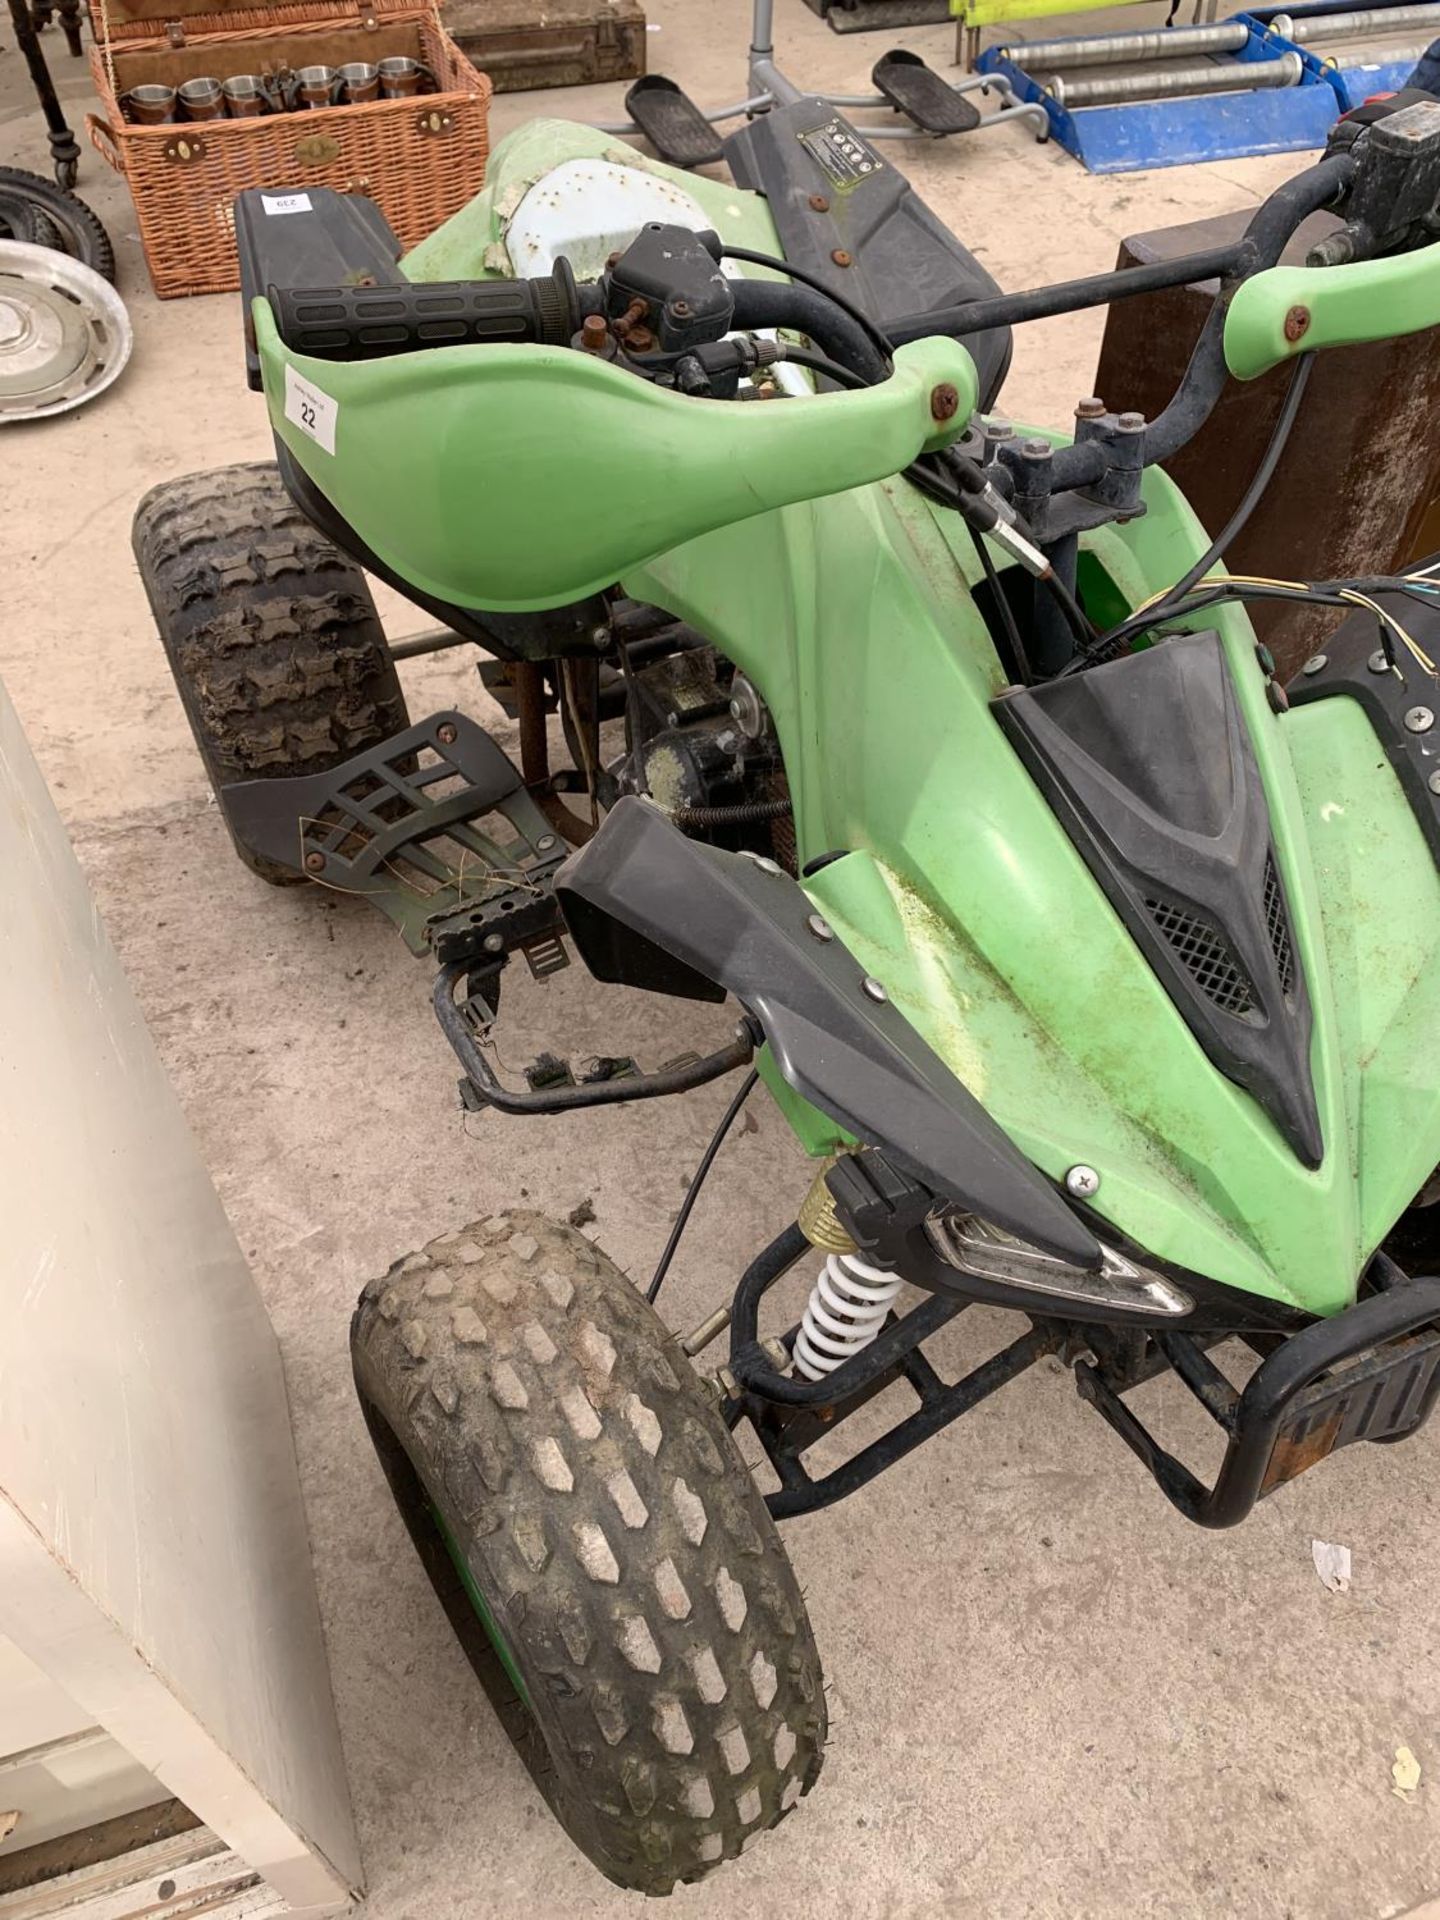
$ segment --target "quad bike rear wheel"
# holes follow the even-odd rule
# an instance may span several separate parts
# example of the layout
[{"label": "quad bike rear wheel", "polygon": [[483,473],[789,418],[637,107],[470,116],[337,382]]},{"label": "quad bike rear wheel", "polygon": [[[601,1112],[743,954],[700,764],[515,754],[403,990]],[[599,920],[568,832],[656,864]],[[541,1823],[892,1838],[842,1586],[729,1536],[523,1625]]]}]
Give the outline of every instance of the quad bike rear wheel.
[{"label": "quad bike rear wheel", "polygon": [[653,1895],[700,1877],[782,1819],[818,1776],[827,1721],[819,1660],[798,1584],[759,1491],[678,1344],[613,1263],[575,1231],[533,1212],[514,1212],[435,1241],[365,1289],[351,1327],[352,1358],[362,1408],[401,1513],[451,1622],[532,1777],[572,1839],[614,1883]]},{"label": "quad bike rear wheel", "polygon": [[[239,780],[319,773],[408,726],[405,701],[365,577],[293,504],[273,463],[253,463],[192,475],[161,484],[145,496],[136,512],[132,538],[139,570],[201,756],[222,810],[224,785]],[[246,848],[227,815],[226,822],[244,864],[273,885],[297,884],[303,877]]]}]

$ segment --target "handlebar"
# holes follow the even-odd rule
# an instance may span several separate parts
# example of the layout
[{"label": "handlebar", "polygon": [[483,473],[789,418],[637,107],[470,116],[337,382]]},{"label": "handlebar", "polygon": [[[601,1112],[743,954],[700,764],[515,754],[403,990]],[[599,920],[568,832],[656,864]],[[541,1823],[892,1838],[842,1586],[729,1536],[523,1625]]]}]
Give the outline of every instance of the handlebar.
[{"label": "handlebar", "polygon": [[[280,338],[290,350],[315,358],[346,362],[374,359],[452,345],[509,343],[569,346],[587,317],[605,315],[609,291],[605,281],[580,286],[563,258],[551,275],[528,278],[299,289],[267,286],[266,293]],[[806,335],[823,353],[871,384],[886,379],[891,368],[875,337],[827,296],[800,283],[751,279],[726,282],[730,327],[743,332],[780,327]]]},{"label": "handlebar", "polygon": [[1361,344],[1412,334],[1440,325],[1440,243],[1377,261],[1326,267],[1276,268],[1240,286],[1231,302],[1224,329],[1224,353],[1230,373],[1246,381],[1299,354],[1329,347]]},{"label": "handlebar", "polygon": [[[1304,220],[1338,200],[1353,178],[1356,162],[1348,153],[1327,156],[1279,188],[1256,211],[1236,245],[1213,307],[1207,316],[1175,395],[1146,431],[1145,463],[1165,463],[1195,436],[1219,400],[1227,378],[1226,335],[1228,312],[1239,291],[1268,279],[1289,242]],[[1105,474],[1105,449],[1094,441],[1079,441],[1055,452],[1051,481],[1056,491],[1093,485]],[[1167,264],[1182,273],[1178,285],[1195,276],[1193,268],[1184,258]]]},{"label": "handlebar", "polygon": [[[579,360],[617,361],[633,384],[613,389],[631,396],[655,383],[683,394],[732,399],[743,376],[791,350],[749,337],[772,329],[805,335],[825,358],[794,356],[845,384],[894,389],[895,358],[923,341],[937,347],[1003,326],[1107,303],[1134,293],[1218,277],[1220,286],[1175,394],[1140,437],[1118,416],[1088,421],[1073,443],[1036,455],[1034,442],[996,442],[972,475],[991,497],[1009,496],[1041,545],[1135,507],[1143,468],[1163,463],[1194,437],[1213,410],[1230,375],[1249,379],[1295,353],[1440,325],[1440,246],[1396,252],[1430,232],[1432,186],[1440,165],[1440,104],[1421,105],[1427,167],[1407,158],[1415,128],[1339,127],[1326,156],[1277,190],[1256,210],[1238,241],[1172,260],[912,316],[880,328],[798,270],[792,279],[726,278],[721,236],[651,222],[595,282],[578,286],[566,262],[537,278],[297,289],[268,285],[264,303],[278,346],[316,361],[371,361],[452,346],[588,348]],[[1340,266],[1278,267],[1286,246],[1309,215],[1341,202],[1349,210],[1352,247],[1369,234],[1385,257]],[[949,383],[947,405],[959,405],[963,383]]]},{"label": "handlebar", "polygon": [[341,361],[358,361],[452,345],[514,343],[567,346],[584,318],[580,291],[567,263],[560,261],[554,274],[523,279],[297,289],[268,286],[266,293],[281,340],[292,350],[310,357]]}]

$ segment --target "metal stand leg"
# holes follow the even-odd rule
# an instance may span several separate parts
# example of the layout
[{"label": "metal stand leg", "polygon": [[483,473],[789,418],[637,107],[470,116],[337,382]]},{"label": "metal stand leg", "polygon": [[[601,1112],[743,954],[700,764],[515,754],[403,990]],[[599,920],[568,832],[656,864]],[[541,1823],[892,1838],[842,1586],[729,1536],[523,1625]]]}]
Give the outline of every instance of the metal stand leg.
[{"label": "metal stand leg", "polygon": [[[78,176],[80,147],[64,116],[26,0],[8,0],[10,16],[18,45],[24,57],[47,124],[51,157],[57,183],[65,189],[73,187]],[[67,10],[75,16],[73,51],[78,52],[79,24],[75,0],[67,0]]]},{"label": "metal stand leg", "polygon": [[80,0],[60,0],[59,9],[60,26],[65,37],[69,55],[73,58],[82,57],[81,18]]}]

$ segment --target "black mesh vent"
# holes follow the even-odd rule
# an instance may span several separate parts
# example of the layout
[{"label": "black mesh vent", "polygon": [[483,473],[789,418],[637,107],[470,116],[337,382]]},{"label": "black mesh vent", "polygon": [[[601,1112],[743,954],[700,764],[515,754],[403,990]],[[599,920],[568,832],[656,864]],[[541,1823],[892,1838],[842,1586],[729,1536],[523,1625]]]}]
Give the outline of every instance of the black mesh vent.
[{"label": "black mesh vent", "polygon": [[1294,952],[1283,893],[1273,859],[1267,857],[1264,888],[1264,904],[1269,940],[1275,959],[1283,993],[1288,998],[1293,995],[1296,973]]},{"label": "black mesh vent", "polygon": [[1180,907],[1160,899],[1147,897],[1145,903],[1156,927],[1204,995],[1221,1010],[1241,1017],[1250,1014],[1256,1008],[1251,985],[1225,938],[1211,924]]}]

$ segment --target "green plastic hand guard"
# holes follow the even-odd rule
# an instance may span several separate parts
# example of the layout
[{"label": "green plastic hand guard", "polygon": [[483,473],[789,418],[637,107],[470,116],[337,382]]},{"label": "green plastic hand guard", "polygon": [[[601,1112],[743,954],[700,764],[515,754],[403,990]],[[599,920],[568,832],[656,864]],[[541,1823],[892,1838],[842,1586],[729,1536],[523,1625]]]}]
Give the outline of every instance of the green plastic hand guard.
[{"label": "green plastic hand guard", "polygon": [[871,389],[763,402],[729,403],[683,397],[583,352],[537,346],[487,345],[431,350],[368,362],[337,363],[291,354],[279,339],[268,302],[256,300],[253,315],[274,430],[328,499],[380,558],[425,593],[466,608],[523,611],[563,604],[614,584],[624,573],[693,537],[784,505],[847,490],[898,473],[920,453],[948,443],[965,429],[978,397],[974,364],[958,342],[936,337],[897,349],[892,377]]},{"label": "green plastic hand guard", "polygon": [[1274,267],[1244,282],[1235,293],[1226,318],[1224,344],[1227,366],[1236,379],[1249,380],[1292,357],[1311,350],[1376,341],[1417,333],[1440,324],[1440,244],[1381,259],[1331,267]]}]

